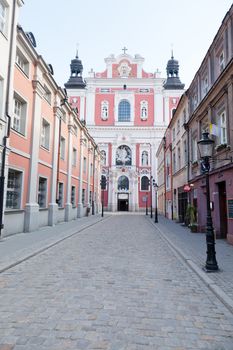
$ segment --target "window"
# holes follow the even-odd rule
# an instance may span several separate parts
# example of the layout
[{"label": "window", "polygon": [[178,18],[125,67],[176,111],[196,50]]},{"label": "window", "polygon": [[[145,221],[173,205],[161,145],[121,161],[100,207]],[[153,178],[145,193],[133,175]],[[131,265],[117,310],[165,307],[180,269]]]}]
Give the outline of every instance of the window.
[{"label": "window", "polygon": [[21,198],[22,172],[16,170],[10,169],[9,168],[8,175],[7,187],[6,202],[6,209],[18,209],[20,208]]},{"label": "window", "polygon": [[176,108],[172,108],[174,109],[171,109],[171,119],[173,117],[176,111]]},{"label": "window", "polygon": [[83,159],[83,170],[85,174],[87,170],[87,160],[85,156]]},{"label": "window", "polygon": [[142,153],[141,162],[142,166],[148,166],[148,152],[147,151],[143,151]]},{"label": "window", "polygon": [[149,180],[147,176],[143,176],[141,179],[141,191],[148,191],[149,189]]},{"label": "window", "polygon": [[59,181],[58,192],[58,207],[61,208],[63,207],[63,187],[64,187],[63,183],[60,183]]},{"label": "window", "polygon": [[177,134],[179,134],[180,130],[180,120],[178,120],[177,123]]},{"label": "window", "polygon": [[29,76],[29,63],[28,61],[20,50],[17,47],[16,56],[16,63],[18,67],[20,67],[21,70],[28,76]]},{"label": "window", "polygon": [[61,136],[60,145],[60,158],[64,160],[65,158],[65,138]]},{"label": "window", "polygon": [[208,77],[207,74],[204,78],[203,76],[202,83],[202,97],[203,97],[207,94],[208,90]]},{"label": "window", "polygon": [[118,121],[121,122],[130,122],[130,104],[127,100],[123,100],[119,103],[118,112]]},{"label": "window", "polygon": [[223,144],[227,144],[227,131],[226,118],[226,114],[225,110],[221,112],[219,116],[220,132],[220,143]]},{"label": "window", "polygon": [[47,189],[47,179],[42,177],[39,177],[38,194],[38,203],[40,208],[45,208],[46,206]]},{"label": "window", "polygon": [[76,190],[75,192],[75,186],[72,186],[71,189],[71,202],[73,209],[75,206],[75,194]]},{"label": "window", "polygon": [[186,109],[184,109],[183,114],[183,124],[187,123],[186,122]]},{"label": "window", "polygon": [[25,135],[26,121],[26,102],[24,101],[15,93],[14,96],[14,101],[13,99],[14,106],[13,123],[12,128],[18,132],[24,135]]},{"label": "window", "polygon": [[197,160],[197,137],[193,137],[192,140],[192,162],[196,162]]},{"label": "window", "polygon": [[101,118],[102,120],[106,120],[108,119],[109,109],[109,105],[108,101],[102,101],[101,104]]},{"label": "window", "polygon": [[84,206],[85,202],[85,189],[82,189],[82,203]]},{"label": "window", "polygon": [[47,149],[48,151],[49,149],[50,133],[50,125],[43,117],[42,121],[41,136],[41,146]]},{"label": "window", "polygon": [[140,116],[141,120],[147,120],[148,116],[148,102],[146,101],[141,101],[140,104]]},{"label": "window", "polygon": [[93,176],[93,164],[91,162],[90,167],[90,176]]},{"label": "window", "polygon": [[5,34],[6,34],[7,28],[6,29],[7,19],[7,7],[5,5],[2,0],[0,0],[0,31]]},{"label": "window", "polygon": [[175,126],[172,131],[172,138],[174,142],[175,140]]},{"label": "window", "polygon": [[106,190],[107,188],[107,179],[105,175],[101,175],[101,190]]},{"label": "window", "polygon": [[177,169],[176,168],[176,155],[174,151],[173,156],[173,173],[175,173]]},{"label": "window", "polygon": [[127,177],[123,175],[124,176],[120,176],[118,180],[118,190],[121,191],[128,191],[129,189],[129,181],[128,177]]},{"label": "window", "polygon": [[73,125],[74,133],[77,137],[78,131],[77,126],[75,125]]},{"label": "window", "polygon": [[178,166],[177,170],[179,170],[181,167],[181,156],[180,147],[178,147],[177,154],[178,161],[177,168]]},{"label": "window", "polygon": [[224,51],[222,51],[219,56],[219,66],[220,72],[222,72],[225,66]]},{"label": "window", "polygon": [[74,166],[75,168],[76,164],[77,156],[77,151],[74,147],[73,149],[72,156],[72,166]]},{"label": "window", "polygon": [[90,190],[89,195],[89,202],[91,205],[92,201],[92,192]]},{"label": "window", "polygon": [[103,149],[101,152],[101,163],[102,165],[106,165],[106,153]]},{"label": "window", "polygon": [[45,84],[44,87],[44,97],[46,101],[50,104],[51,104],[51,92]]}]

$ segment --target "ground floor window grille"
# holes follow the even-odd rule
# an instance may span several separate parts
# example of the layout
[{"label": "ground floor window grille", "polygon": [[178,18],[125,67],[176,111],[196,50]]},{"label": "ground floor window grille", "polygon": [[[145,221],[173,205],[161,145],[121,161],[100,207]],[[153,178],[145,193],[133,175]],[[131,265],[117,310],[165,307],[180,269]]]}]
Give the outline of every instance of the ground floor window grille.
[{"label": "ground floor window grille", "polygon": [[20,209],[21,195],[22,173],[22,172],[16,170],[10,169],[9,168],[8,175],[7,189],[6,200],[6,209]]},{"label": "ground floor window grille", "polygon": [[58,206],[59,208],[63,207],[63,183],[59,183],[58,190]]},{"label": "ground floor window grille", "polygon": [[47,179],[42,177],[39,178],[38,193],[38,203],[40,208],[45,208],[46,206],[47,189]]},{"label": "ground floor window grille", "polygon": [[75,186],[72,186],[71,189],[71,201],[72,207],[75,207]]},{"label": "ground floor window grille", "polygon": [[85,189],[82,189],[82,203],[84,206],[85,202]]}]

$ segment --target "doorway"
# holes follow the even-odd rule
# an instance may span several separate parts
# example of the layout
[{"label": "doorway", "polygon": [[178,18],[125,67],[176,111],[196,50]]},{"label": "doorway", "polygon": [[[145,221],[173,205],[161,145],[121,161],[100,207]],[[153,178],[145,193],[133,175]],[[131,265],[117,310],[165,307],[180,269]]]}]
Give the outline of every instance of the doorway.
[{"label": "doorway", "polygon": [[118,211],[128,211],[128,200],[124,199],[118,199]]},{"label": "doorway", "polygon": [[118,211],[128,211],[129,209],[129,203],[128,205],[129,201],[128,194],[124,193],[119,193],[118,196]]},{"label": "doorway", "polygon": [[227,236],[227,211],[226,192],[226,185],[225,181],[218,183],[219,202],[219,210],[220,228],[220,236],[219,238],[225,239]]}]

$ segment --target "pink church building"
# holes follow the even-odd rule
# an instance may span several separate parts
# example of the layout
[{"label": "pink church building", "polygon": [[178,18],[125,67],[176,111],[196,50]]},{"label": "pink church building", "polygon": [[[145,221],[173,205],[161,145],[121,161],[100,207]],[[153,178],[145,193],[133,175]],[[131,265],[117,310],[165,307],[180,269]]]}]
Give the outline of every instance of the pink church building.
[{"label": "pink church building", "polygon": [[90,133],[98,145],[102,155],[102,176],[106,176],[106,185],[103,196],[105,209],[111,211],[143,211],[146,205],[150,206],[155,197],[150,188],[151,179],[157,181],[156,177],[157,171],[156,151],[174,111],[184,90],[184,86],[179,79],[179,63],[172,57],[167,63],[167,78],[162,78],[160,72],[148,73],[143,68],[144,58],[138,54],[132,56],[126,53],[125,47],[122,54],[116,56],[112,54],[105,59],[106,69],[98,74],[91,70],[88,77],[83,81],[82,76],[83,65],[77,54],[71,62],[71,76],[65,85],[70,103],[78,111],[80,120],[84,121]]}]

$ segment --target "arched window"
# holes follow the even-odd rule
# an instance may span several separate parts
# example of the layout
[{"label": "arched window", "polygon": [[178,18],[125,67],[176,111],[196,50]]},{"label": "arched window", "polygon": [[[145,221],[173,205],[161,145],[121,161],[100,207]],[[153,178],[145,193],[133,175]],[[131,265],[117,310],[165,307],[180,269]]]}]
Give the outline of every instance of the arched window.
[{"label": "arched window", "polygon": [[106,165],[106,153],[103,149],[101,152],[101,163],[102,165]]},{"label": "arched window", "polygon": [[149,189],[149,180],[147,176],[143,176],[141,179],[141,190],[144,191],[148,191]]},{"label": "arched window", "polygon": [[109,109],[109,105],[108,101],[102,101],[101,104],[101,118],[102,120],[106,120],[108,119]]},{"label": "arched window", "polygon": [[121,191],[125,191],[129,190],[129,181],[128,177],[127,177],[123,175],[124,176],[120,176],[118,180],[118,190]]},{"label": "arched window", "polygon": [[123,165],[123,166],[127,165],[131,165],[132,163],[132,159],[131,150],[128,146],[124,145],[122,145],[118,147],[116,153],[116,165]]},{"label": "arched window", "polygon": [[121,122],[129,122],[130,120],[130,104],[127,100],[123,100],[119,103],[118,110],[118,121]]},{"label": "arched window", "polygon": [[141,162],[142,166],[148,166],[148,152],[147,151],[143,151],[142,153]]},{"label": "arched window", "polygon": [[146,101],[141,101],[140,104],[140,116],[141,120],[147,120],[148,116],[148,102]]}]

